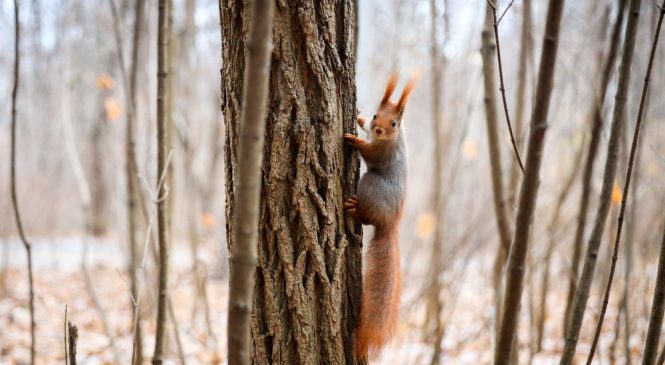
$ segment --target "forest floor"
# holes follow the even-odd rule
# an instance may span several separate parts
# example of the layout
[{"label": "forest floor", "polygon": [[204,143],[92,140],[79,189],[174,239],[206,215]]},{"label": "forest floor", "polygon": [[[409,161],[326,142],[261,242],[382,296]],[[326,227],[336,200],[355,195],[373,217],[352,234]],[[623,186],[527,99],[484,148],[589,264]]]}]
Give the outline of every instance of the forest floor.
[{"label": "forest floor", "polygon": [[[36,260],[35,271],[38,364],[64,364],[63,333],[66,305],[69,320],[79,327],[78,354],[79,364],[117,364],[105,330],[80,270],[80,256],[72,255],[76,248],[52,250],[47,242],[35,247],[35,256],[52,258]],[[451,270],[444,302],[445,337],[442,343],[442,364],[490,364],[492,354],[493,292],[489,278],[491,255],[474,255],[461,272]],[[225,364],[225,335],[227,295],[227,280],[209,278],[206,283],[210,308],[209,329],[201,306],[194,307],[197,297],[188,252],[183,249],[174,251],[170,287],[183,350],[187,364]],[[128,284],[121,262],[124,254],[106,243],[95,243],[88,265],[95,292],[99,299],[121,364],[129,363],[132,348],[131,303]],[[0,285],[0,365],[27,364],[29,357],[29,312],[27,307],[28,285],[20,246],[13,245],[8,268],[3,268]],[[405,291],[402,302],[402,313],[397,334],[376,364],[430,364],[433,346],[423,339],[424,309],[418,291],[420,281],[407,275],[404,283]],[[552,287],[546,303],[548,308],[542,350],[534,354],[529,345],[534,335],[530,325],[529,299],[537,296],[526,288],[524,292],[519,334],[520,364],[557,364],[562,349],[561,318],[566,296],[566,282],[554,264]],[[617,327],[617,303],[623,286],[619,280],[605,323],[596,364],[625,363],[623,324]],[[650,294],[632,301],[630,351],[633,362],[639,359],[648,317]],[[578,360],[583,360],[588,350],[599,305],[599,290],[595,290],[591,298],[578,351]],[[147,364],[152,355],[154,320],[144,320],[144,356]],[[180,363],[177,349],[170,329],[167,365]],[[154,308],[155,303],[148,290],[142,299],[148,308]],[[152,318],[153,314],[146,314],[143,318]],[[615,341],[618,327],[620,337]]]}]

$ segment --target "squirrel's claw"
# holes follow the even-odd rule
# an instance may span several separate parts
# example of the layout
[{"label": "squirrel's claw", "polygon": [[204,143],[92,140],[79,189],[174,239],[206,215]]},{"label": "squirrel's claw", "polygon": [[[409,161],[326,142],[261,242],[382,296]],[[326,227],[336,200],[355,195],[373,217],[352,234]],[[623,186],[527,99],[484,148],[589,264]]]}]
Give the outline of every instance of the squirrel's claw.
[{"label": "squirrel's claw", "polygon": [[350,145],[356,147],[362,144],[362,139],[352,134],[348,133],[347,132],[344,136],[345,141]]},{"label": "squirrel's claw", "polygon": [[347,212],[351,214],[355,214],[358,204],[358,200],[356,195],[352,196],[344,203],[344,207]]}]

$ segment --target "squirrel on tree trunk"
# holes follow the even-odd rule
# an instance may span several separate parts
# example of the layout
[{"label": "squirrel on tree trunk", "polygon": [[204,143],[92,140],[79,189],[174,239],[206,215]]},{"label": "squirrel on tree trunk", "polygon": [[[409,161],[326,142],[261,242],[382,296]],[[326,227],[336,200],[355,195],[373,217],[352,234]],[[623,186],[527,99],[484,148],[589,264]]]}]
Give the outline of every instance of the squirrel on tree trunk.
[{"label": "squirrel on tree trunk", "polygon": [[382,347],[390,338],[397,324],[401,280],[398,238],[398,229],[402,216],[406,190],[407,176],[407,164],[405,140],[401,122],[407,100],[415,85],[415,76],[407,83],[398,101],[394,103],[390,99],[398,81],[398,74],[392,74],[388,82],[383,97],[376,113],[371,120],[359,115],[357,121],[361,128],[369,132],[370,140],[366,141],[352,134],[345,134],[344,138],[347,143],[358,150],[367,165],[367,171],[361,178],[356,195],[349,198],[344,205],[345,211],[360,223],[375,226],[375,232],[367,250],[366,267],[361,297],[359,323],[355,335],[355,351],[359,358],[377,358]]}]

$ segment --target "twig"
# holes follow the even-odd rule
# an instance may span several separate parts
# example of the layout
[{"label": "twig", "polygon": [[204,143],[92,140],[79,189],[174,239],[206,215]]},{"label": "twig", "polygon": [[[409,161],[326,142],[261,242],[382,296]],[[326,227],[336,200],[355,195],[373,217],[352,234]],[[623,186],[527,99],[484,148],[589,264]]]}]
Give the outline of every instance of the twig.
[{"label": "twig", "polygon": [[[642,91],[635,129],[631,145],[628,168],[626,175],[619,216],[609,276],[605,292],[599,319],[596,328],[590,352],[587,361],[587,365],[590,365],[598,342],[609,300],[614,275],[618,258],[618,253],[621,239],[621,235],[628,195],[636,153],[642,122],[652,69],[662,24],[665,12],[661,9],[657,27],[652,46]],[[663,6],[665,6],[665,0],[663,0]]]},{"label": "twig", "polygon": [[517,161],[522,172],[524,175],[524,169],[523,165],[514,135],[508,109],[505,88],[501,55],[499,36],[498,27],[499,23],[508,10],[513,5],[514,0],[510,3],[499,19],[497,21],[497,10],[491,0],[487,0],[492,10],[493,20],[493,25],[495,37],[497,59],[499,71],[500,84],[500,88],[506,120],[511,139],[511,141]]},{"label": "twig", "polygon": [[77,365],[76,357],[78,336],[78,328],[69,321],[67,323],[67,327],[69,350],[68,349],[69,359],[69,365]]},{"label": "twig", "polygon": [[36,324],[34,316],[34,286],[32,264],[31,244],[27,239],[22,224],[18,203],[16,184],[16,129],[17,113],[16,104],[19,80],[20,54],[19,50],[20,34],[19,13],[18,0],[14,0],[15,39],[14,51],[15,55],[14,66],[14,76],[12,93],[11,116],[11,160],[10,164],[11,184],[11,196],[15,219],[19,235],[27,254],[28,277],[29,281],[29,300],[30,322],[31,344],[30,348],[31,364],[35,365],[35,330]]}]

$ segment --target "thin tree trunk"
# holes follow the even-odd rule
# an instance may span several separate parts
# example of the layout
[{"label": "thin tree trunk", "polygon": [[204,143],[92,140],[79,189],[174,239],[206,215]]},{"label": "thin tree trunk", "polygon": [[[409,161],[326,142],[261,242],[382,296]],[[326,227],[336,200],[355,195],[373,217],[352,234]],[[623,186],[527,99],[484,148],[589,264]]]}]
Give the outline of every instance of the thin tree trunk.
[{"label": "thin tree trunk", "polygon": [[620,140],[625,119],[625,109],[630,78],[630,72],[634,51],[641,0],[631,0],[622,58],[613,114],[610,136],[607,149],[607,155],[600,197],[592,232],[589,239],[584,264],[578,282],[568,321],[564,348],[561,360],[562,365],[571,363],[574,356],[584,316],[595,269],[599,247],[602,239],[611,201],[611,194],[617,168]]},{"label": "thin tree trunk", "polygon": [[665,309],[665,225],[664,223],[663,238],[660,252],[658,270],[656,278],[655,290],[651,310],[651,314],[648,327],[643,355],[643,365],[651,365],[655,364]]},{"label": "thin tree trunk", "polygon": [[[661,11],[651,51],[645,78],[634,132],[631,146],[624,186],[625,193],[622,196],[619,216],[617,220],[617,226],[609,276],[606,287],[601,310],[589,356],[586,365],[590,365],[594,355],[594,351],[597,345],[609,301],[620,246],[622,229],[627,201],[629,195],[632,173],[637,150],[648,90],[662,22],[665,15],[665,0],[664,0],[660,7]],[[639,16],[639,3],[634,10]],[[653,347],[657,349],[657,342]],[[656,330],[660,332],[660,327]],[[649,361],[653,362],[653,358]]]},{"label": "thin tree trunk", "polygon": [[272,0],[254,0],[252,4],[247,47],[246,69],[244,82],[241,114],[240,137],[238,141],[238,166],[235,190],[237,200],[236,211],[232,221],[234,236],[234,244],[230,264],[228,334],[229,365],[250,365],[250,311],[254,285],[255,270],[257,262],[257,240],[256,231],[258,226],[261,182],[261,168],[263,157],[265,122],[267,114],[268,87],[270,72],[274,5]]},{"label": "thin tree trunk", "polygon": [[497,338],[500,325],[503,300],[501,296],[502,270],[505,264],[509,250],[511,230],[506,206],[507,202],[504,195],[503,176],[501,161],[501,156],[495,84],[496,76],[494,55],[496,51],[496,46],[492,31],[494,22],[493,20],[492,5],[487,2],[486,7],[484,25],[481,36],[481,53],[483,61],[484,89],[485,96],[484,101],[485,107],[492,187],[495,216],[499,238],[499,246],[495,260],[493,275],[493,285],[495,293],[495,326]]},{"label": "thin tree trunk", "polygon": [[621,33],[625,10],[628,0],[619,0],[619,6],[613,28],[606,61],[603,68],[598,98],[592,106],[593,120],[591,128],[591,136],[587,156],[584,167],[582,189],[578,214],[577,219],[577,226],[573,245],[571,267],[571,273],[569,279],[569,286],[565,312],[564,317],[564,333],[567,333],[570,313],[577,286],[579,266],[582,254],[582,244],[584,239],[589,201],[591,195],[593,171],[596,158],[601,138],[603,123],[602,111],[606,94],[616,57],[618,53],[621,37]]},{"label": "thin tree trunk", "polygon": [[157,226],[159,245],[159,265],[158,300],[154,354],[152,361],[153,365],[159,365],[163,364],[166,327],[168,292],[168,260],[169,252],[167,212],[167,185],[161,183],[161,176],[167,172],[168,118],[166,107],[167,86],[168,80],[166,60],[168,51],[167,16],[168,12],[167,5],[168,0],[159,0],[158,15],[157,44],[157,175]]},{"label": "thin tree trunk", "polygon": [[17,102],[17,98],[20,70],[20,29],[18,0],[14,0],[14,20],[15,28],[13,84],[11,106],[11,159],[10,163],[11,187],[11,197],[15,220],[18,232],[27,254],[27,263],[29,287],[30,336],[31,334],[30,357],[30,364],[35,365],[35,332],[36,324],[34,314],[34,285],[32,263],[32,259],[31,244],[28,240],[23,229],[18,202],[17,194],[16,173],[16,158]]},{"label": "thin tree trunk", "polygon": [[[342,136],[355,130],[356,112],[354,41],[355,15],[353,1],[322,0],[317,2],[294,0],[281,3],[275,10],[269,95],[258,224],[249,228],[258,238],[257,263],[250,321],[252,338],[251,357],[253,364],[357,364],[352,344],[352,335],[357,323],[361,283],[361,238],[359,226],[344,215],[343,201],[351,195],[357,182],[359,159],[350,147],[343,144]],[[236,228],[230,223],[247,201],[237,196],[240,186],[233,184],[244,166],[239,163],[240,120],[242,80],[247,70],[245,62],[245,42],[251,16],[250,8],[242,0],[220,1],[222,32],[222,107],[226,124],[225,135],[227,236],[232,260],[236,254]]]},{"label": "thin tree trunk", "polygon": [[[130,84],[129,96],[130,107],[132,110],[131,117],[126,118],[125,151],[127,202],[127,213],[130,247],[130,259],[129,270],[130,274],[132,302],[134,307],[133,314],[138,304],[138,277],[137,273],[139,265],[140,249],[138,246],[138,216],[137,203],[138,193],[137,178],[134,173],[137,170],[132,166],[135,160],[134,141],[134,120],[136,108],[136,84],[138,65],[138,53],[140,45],[141,33],[141,29],[143,20],[144,0],[136,0],[131,59],[129,80]],[[132,314],[132,321],[137,320],[133,325],[136,329],[135,345],[132,351],[134,352],[132,365],[139,365],[143,363],[143,345],[141,320],[140,316],[136,319]]]},{"label": "thin tree trunk", "polygon": [[564,4],[564,0],[550,0],[548,8],[535,100],[528,144],[525,175],[522,183],[515,227],[515,234],[508,264],[504,309],[494,362],[495,365],[507,365],[511,361],[513,346],[516,337],[524,275],[524,267],[528,250],[529,239],[538,192],[540,169],[547,127],[547,119],[553,84],[560,26]]},{"label": "thin tree trunk", "polygon": [[484,101],[485,105],[490,164],[495,215],[500,241],[500,246],[494,272],[494,286],[498,287],[500,272],[504,265],[509,249],[511,231],[506,206],[507,202],[504,195],[503,176],[497,116],[497,104],[495,88],[496,73],[494,56],[496,47],[492,35],[493,19],[491,6],[488,2],[486,6],[484,27],[482,33],[482,46],[481,50],[483,61],[484,87],[485,93]]},{"label": "thin tree trunk", "polygon": [[[170,151],[173,147],[172,139],[175,132],[175,127],[173,119],[174,97],[174,82],[175,78],[174,67],[175,42],[173,22],[173,0],[167,0],[167,33],[166,68],[168,77],[166,83],[166,96],[167,134],[166,132],[167,145],[166,149]],[[167,229],[168,240],[170,241],[172,236],[172,229],[174,202],[174,198],[175,194],[168,194],[166,202],[167,216],[166,221],[168,222]],[[175,191],[174,180],[175,163],[170,163],[167,168],[167,173],[166,184],[170,191]]]}]

